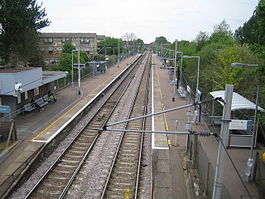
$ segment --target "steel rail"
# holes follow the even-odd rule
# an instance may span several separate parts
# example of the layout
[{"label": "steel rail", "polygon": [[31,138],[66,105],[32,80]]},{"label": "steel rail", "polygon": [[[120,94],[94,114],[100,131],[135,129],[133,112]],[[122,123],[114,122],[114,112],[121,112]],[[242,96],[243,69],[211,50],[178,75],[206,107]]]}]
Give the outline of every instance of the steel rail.
[{"label": "steel rail", "polygon": [[[79,133],[75,137],[73,140],[56,160],[51,166],[45,173],[42,177],[33,188],[27,195],[26,198],[32,197],[31,196],[37,188],[42,183],[45,178],[55,167],[60,160],[68,150],[75,142],[82,133],[89,123],[88,123],[82,127]],[[67,191],[76,175],[80,169],[84,161],[88,155],[90,151],[95,143],[98,137],[98,135],[97,135],[92,142],[90,146],[85,153],[85,155],[86,157],[83,157],[77,168],[74,172],[70,179],[67,184],[67,187],[64,188],[62,194],[60,194],[59,198],[63,197]],[[108,100],[112,97],[121,85],[125,82],[126,82],[126,78],[124,78],[124,79],[111,95],[109,96]],[[89,122],[91,122],[97,115],[105,104],[107,104],[107,101],[103,103],[103,104],[101,107]],[[136,67],[141,60],[143,58],[141,57],[133,64],[134,66],[131,70]],[[123,95],[130,82],[132,79],[131,77],[131,79],[127,84],[122,94]],[[105,125],[109,118],[111,114],[110,114],[103,124],[103,126]],[[126,77],[130,75],[131,74],[129,71],[127,75],[126,73]],[[116,107],[118,102],[120,98],[119,98],[116,103],[115,106]],[[111,113],[113,113],[114,109],[113,110],[112,108]]]},{"label": "steel rail", "polygon": [[[110,181],[112,173],[115,167],[120,150],[118,150],[122,147],[122,143],[124,139],[125,135],[124,133],[121,137],[121,138],[117,147],[117,150],[114,157],[109,173],[104,187],[102,192],[101,199],[105,198],[107,193],[107,191]],[[141,155],[143,146],[143,139],[144,134],[142,132],[141,136],[139,145],[140,145],[138,161],[137,162],[137,170],[136,179],[134,185],[135,188],[134,193],[136,199],[138,194],[139,175],[140,175]],[[130,108],[129,114],[132,115],[134,110],[135,104],[137,100],[137,97],[141,97],[142,99],[142,96],[139,96],[139,91],[141,87],[144,76],[146,72],[146,68],[143,74],[142,73],[141,81],[139,84],[137,89],[138,91],[135,95],[133,101],[134,101],[132,106]],[[141,127],[141,129],[144,128],[145,124],[145,119],[143,119]],[[145,107],[144,114],[147,111],[146,100],[145,101]],[[146,61],[145,66],[148,64],[149,56],[148,56]],[[130,122],[126,123],[125,129],[128,128],[129,123]],[[148,84],[144,84],[146,85],[145,90],[148,90]],[[144,99],[146,99],[148,95],[147,96],[147,92],[145,92],[145,96]],[[121,129],[120,129],[121,131],[123,130]]]}]

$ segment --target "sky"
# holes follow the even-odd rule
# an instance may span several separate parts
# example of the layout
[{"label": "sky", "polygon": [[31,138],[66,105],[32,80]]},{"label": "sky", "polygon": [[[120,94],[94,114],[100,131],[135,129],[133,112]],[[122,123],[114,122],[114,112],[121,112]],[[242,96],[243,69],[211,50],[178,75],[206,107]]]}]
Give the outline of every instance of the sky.
[{"label": "sky", "polygon": [[41,29],[41,32],[86,32],[109,36],[117,38],[121,38],[126,33],[134,33],[137,38],[143,39],[145,43],[149,43],[155,41],[155,37],[162,36],[166,37],[168,41],[172,42],[176,40],[194,40],[200,31],[211,33],[215,25],[219,24],[225,19],[233,32],[251,17],[259,0],[108,0],[37,0],[38,4],[42,4],[42,8],[46,9],[47,17],[51,22],[50,26]]}]

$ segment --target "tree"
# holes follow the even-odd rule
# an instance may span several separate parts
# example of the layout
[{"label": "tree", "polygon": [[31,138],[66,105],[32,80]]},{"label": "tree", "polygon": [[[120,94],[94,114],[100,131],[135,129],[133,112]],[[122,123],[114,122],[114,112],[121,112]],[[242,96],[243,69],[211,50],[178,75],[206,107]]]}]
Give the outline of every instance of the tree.
[{"label": "tree", "polygon": [[234,42],[234,38],[231,30],[230,29],[229,25],[227,24],[225,20],[224,19],[221,23],[214,26],[214,29],[209,41],[212,42],[220,42],[226,45],[227,44],[233,44]]},{"label": "tree", "polygon": [[[255,85],[255,80],[251,81],[252,82],[247,81],[251,75],[248,69],[246,68],[235,67],[231,67],[231,63],[237,62],[242,63],[258,63],[259,61],[256,57],[246,45],[242,46],[238,45],[234,45],[232,46],[228,46],[218,51],[218,59],[216,63],[217,67],[218,66],[213,74],[214,80],[214,84],[216,85],[215,89],[224,89],[226,83],[227,84],[234,84],[236,89],[245,90],[249,89],[247,87],[254,87],[250,86],[253,82]],[[241,85],[245,85],[242,88]]]},{"label": "tree", "polygon": [[62,53],[72,53],[72,50],[75,50],[75,48],[72,44],[71,42],[68,42],[64,43],[62,51]]},{"label": "tree", "polygon": [[125,33],[122,37],[122,39],[128,43],[131,43],[137,39],[136,35],[133,33]]},{"label": "tree", "polygon": [[48,19],[45,19],[46,16],[45,9],[41,8],[41,5],[37,5],[36,0],[1,0],[0,3],[0,51],[0,55],[4,61],[4,64],[10,63],[13,59],[24,62],[22,64],[27,64],[31,60],[33,56],[36,56],[35,52],[38,51],[38,35],[37,31],[42,28],[48,26],[50,23]]},{"label": "tree", "polygon": [[198,35],[196,36],[195,41],[197,44],[197,51],[200,51],[201,50],[203,46],[205,46],[208,40],[209,40],[209,36],[207,32],[200,31]]},{"label": "tree", "polygon": [[[70,42],[66,42],[63,47],[62,51],[63,53],[61,57],[60,56],[60,61],[58,66],[53,69],[55,70],[66,71],[71,72],[72,68],[72,50],[75,50],[75,48]],[[84,64],[90,60],[90,59],[86,52],[82,51],[80,51],[80,64]],[[73,62],[74,64],[78,63],[78,53],[75,51],[73,54]]]},{"label": "tree", "polygon": [[235,38],[239,40],[241,44],[246,43],[251,44],[256,43],[261,45],[265,45],[265,0],[260,0],[257,7],[256,8],[251,17],[248,21],[244,23],[242,27],[240,26],[235,32]]},{"label": "tree", "polygon": [[157,45],[166,44],[168,43],[167,39],[163,36],[160,36],[155,38],[155,42]]},{"label": "tree", "polygon": [[120,53],[122,52],[123,48],[122,49],[123,44],[122,43],[119,39],[115,38],[106,38],[105,40],[101,41],[98,43],[98,47],[101,51],[98,53],[103,54],[105,53],[105,49],[104,49],[106,46],[106,54],[108,55],[112,55],[114,53],[116,55],[118,55],[118,47],[120,47]]}]

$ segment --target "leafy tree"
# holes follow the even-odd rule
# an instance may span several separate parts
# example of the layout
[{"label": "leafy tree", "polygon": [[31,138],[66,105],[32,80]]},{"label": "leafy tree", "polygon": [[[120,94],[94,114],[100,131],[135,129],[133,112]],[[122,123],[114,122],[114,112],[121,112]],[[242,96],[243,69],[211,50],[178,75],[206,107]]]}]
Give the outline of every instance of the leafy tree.
[{"label": "leafy tree", "polygon": [[207,32],[203,32],[201,30],[197,36],[196,35],[195,41],[197,44],[197,49],[196,47],[197,51],[198,51],[202,49],[202,47],[206,45],[208,40],[209,40],[209,36]]},{"label": "leafy tree", "polygon": [[133,33],[125,33],[122,37],[122,39],[128,43],[132,43],[133,42],[137,39],[136,35]]},{"label": "leafy tree", "polygon": [[[75,49],[73,45],[69,42],[66,42],[63,47],[62,51],[63,53],[61,57],[60,56],[60,61],[58,66],[54,68],[54,70],[67,71],[71,72],[72,68],[72,50],[74,50]],[[90,59],[86,52],[82,51],[80,51],[80,64],[84,64],[90,60]],[[73,63],[76,64],[78,63],[78,53],[75,51],[73,54]]]},{"label": "leafy tree", "polygon": [[107,38],[104,40],[99,42],[98,44],[98,48],[101,49],[100,54],[104,54],[105,52],[104,47],[106,47],[106,54],[108,55],[112,55],[114,51],[115,56],[116,55],[118,55],[118,45],[120,48],[120,53],[122,53],[123,49],[123,47],[122,49],[123,44],[119,39],[115,38]]},{"label": "leafy tree", "polygon": [[227,45],[232,44],[235,42],[233,36],[232,31],[231,31],[229,26],[224,19],[220,24],[215,25],[214,30],[211,36],[210,37],[209,41],[212,42],[220,42]]},{"label": "leafy tree", "polygon": [[72,44],[71,42],[68,42],[64,43],[62,51],[62,53],[72,53],[72,50],[75,50],[75,48]]},{"label": "leafy tree", "polygon": [[222,49],[218,52],[218,58],[217,63],[219,66],[213,74],[214,74],[214,82],[216,86],[215,88],[218,89],[224,89],[225,84],[232,84],[236,87],[234,88],[240,90],[245,89],[241,86],[244,85],[246,91],[249,86],[257,83],[254,81],[250,82],[246,80],[253,76],[252,72],[248,70],[250,69],[245,68],[235,67],[231,67],[231,63],[237,62],[242,63],[258,63],[259,61],[256,57],[246,45],[242,46],[236,45],[232,45],[234,46],[228,46]]},{"label": "leafy tree", "polygon": [[1,24],[0,33],[0,55],[4,61],[5,65],[14,59],[21,61],[26,64],[31,60],[38,48],[38,35],[37,31],[42,28],[48,26],[50,23],[48,19],[45,19],[46,16],[45,9],[41,9],[41,5],[36,4],[36,0],[2,0],[0,3],[0,26]]},{"label": "leafy tree", "polygon": [[167,39],[163,36],[160,36],[155,38],[155,42],[157,45],[166,44],[168,43]]},{"label": "leafy tree", "polygon": [[263,45],[265,44],[265,0],[260,0],[256,9],[251,17],[248,21],[244,23],[242,27],[240,26],[235,32],[235,37],[239,40],[241,44],[246,43],[252,44],[255,43]]}]

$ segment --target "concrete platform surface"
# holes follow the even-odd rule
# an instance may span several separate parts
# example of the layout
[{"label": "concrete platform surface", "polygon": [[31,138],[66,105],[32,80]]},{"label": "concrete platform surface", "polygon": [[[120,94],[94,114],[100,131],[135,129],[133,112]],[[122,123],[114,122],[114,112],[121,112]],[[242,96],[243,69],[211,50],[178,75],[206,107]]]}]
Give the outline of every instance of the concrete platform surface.
[{"label": "concrete platform surface", "polygon": [[[187,168],[183,165],[183,152],[186,148],[187,136],[176,135],[169,135],[167,139],[171,145],[169,148],[169,157],[160,151],[157,156],[154,155],[154,179],[158,179],[154,185],[155,192],[154,197],[157,198],[165,198],[159,193],[165,193],[170,198],[192,198],[187,189],[187,184],[185,184],[185,178],[184,170]],[[179,95],[178,93],[174,97],[173,87],[170,81],[169,70],[163,67],[158,57],[154,54],[153,59],[153,69],[157,75],[155,84],[160,87],[161,95],[155,98],[155,102],[160,101],[159,103],[166,109],[182,106],[190,103],[188,99]],[[223,190],[230,198],[248,198],[247,193],[228,158],[226,155],[225,164]],[[209,183],[213,182],[214,176],[214,170],[216,166],[216,162],[218,149],[218,143],[214,137],[199,137],[199,147],[197,152],[200,152],[200,166],[209,163],[211,168]],[[250,149],[242,148],[229,148],[228,151],[232,158],[245,184],[249,190],[252,196],[259,197],[257,186],[253,183],[246,182],[245,177],[245,169]],[[187,112],[191,112],[192,115],[195,108],[187,108],[176,111],[169,112],[164,115],[164,120],[169,131],[174,131],[185,132],[185,123],[192,121],[193,115],[188,116]],[[192,123],[192,129],[201,132],[210,132],[204,120],[196,125]],[[171,182],[171,186],[164,187],[163,183],[159,183],[165,179],[160,174],[167,174],[168,170],[168,166],[164,166],[165,168],[161,170],[161,165],[169,164],[170,173],[171,179],[168,179],[167,184]],[[207,169],[206,167],[199,170],[205,174]],[[160,128],[165,128],[163,123],[160,123]],[[178,120],[178,125],[176,130],[176,120]],[[156,154],[158,150],[154,150],[153,154]],[[175,101],[173,101],[172,98],[175,97]],[[162,164],[157,162],[162,161]],[[208,186],[213,186],[209,184]]]}]

